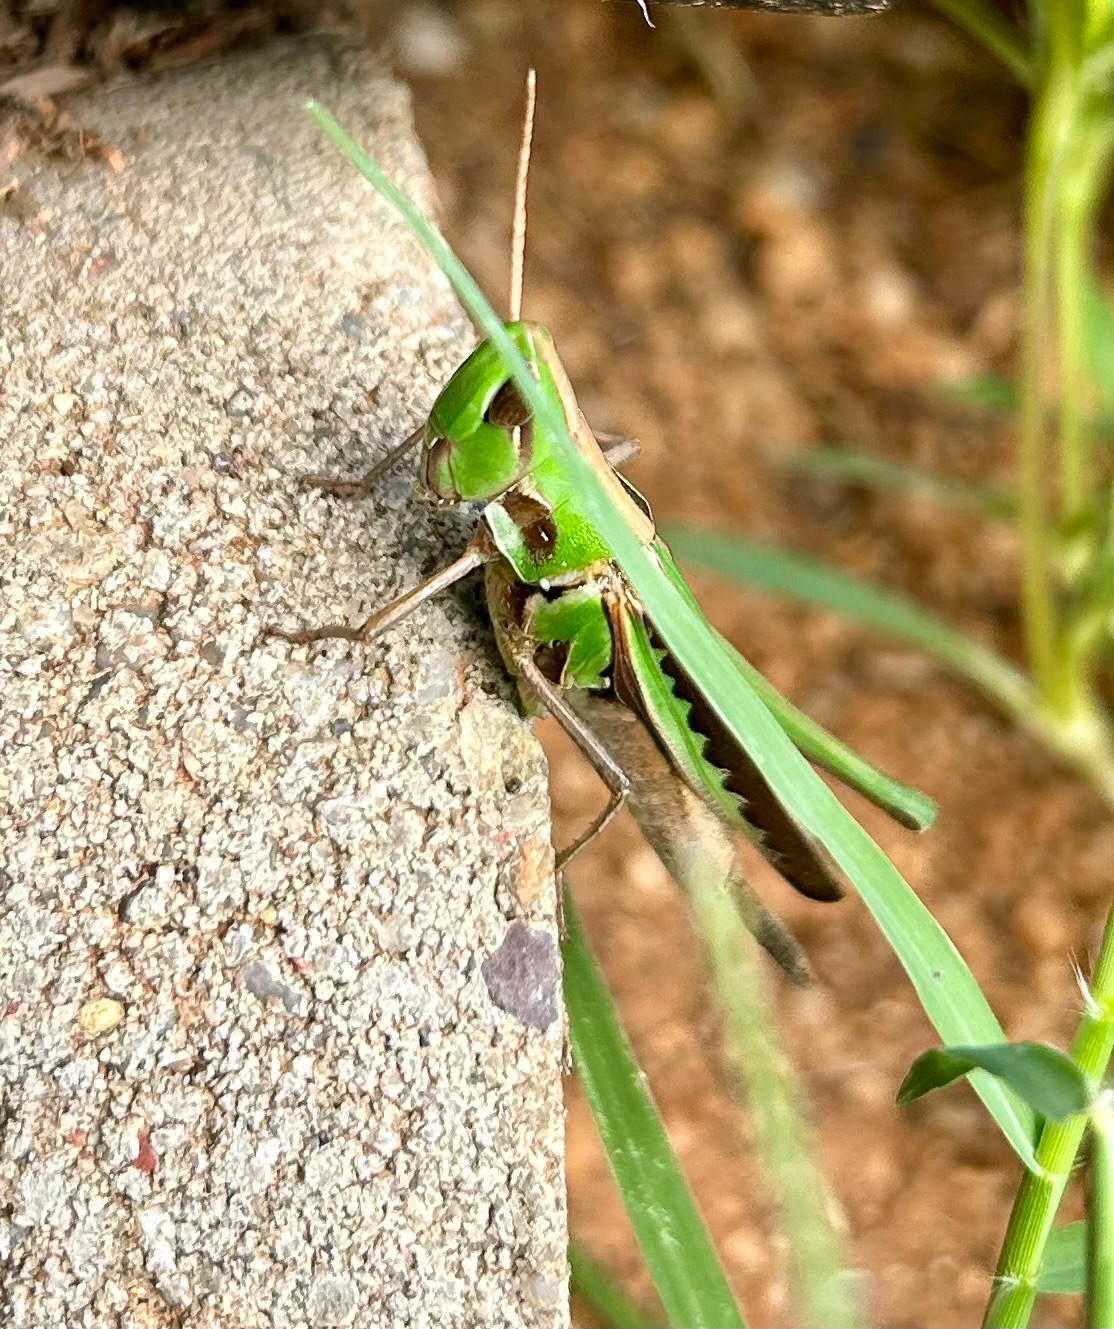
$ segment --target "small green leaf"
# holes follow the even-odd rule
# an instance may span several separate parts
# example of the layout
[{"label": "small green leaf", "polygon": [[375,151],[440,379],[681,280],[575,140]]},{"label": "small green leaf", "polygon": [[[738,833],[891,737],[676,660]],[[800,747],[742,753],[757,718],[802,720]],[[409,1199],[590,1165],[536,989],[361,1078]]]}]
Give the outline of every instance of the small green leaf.
[{"label": "small green leaf", "polygon": [[1018,1042],[932,1049],[916,1059],[899,1089],[897,1103],[906,1104],[975,1070],[986,1071],[1006,1083],[1036,1112],[1048,1119],[1059,1121],[1087,1109],[1094,1097],[1093,1086],[1069,1055],[1046,1044],[1030,1042]]},{"label": "small green leaf", "polygon": [[671,1325],[708,1329],[731,1329],[744,1323],[684,1175],[670,1145],[660,1117],[619,1020],[614,1004],[584,937],[572,897],[565,891],[564,987],[575,1070],[590,1107],[610,1165],[641,1250]]},{"label": "small green leaf", "polygon": [[987,412],[1006,413],[1017,411],[1020,405],[1020,394],[1016,384],[1002,377],[992,374],[980,374],[939,384],[941,391],[955,401]]},{"label": "small green leaf", "polygon": [[1067,1294],[1082,1294],[1086,1287],[1087,1255],[1087,1227],[1083,1220],[1053,1228],[1049,1235],[1037,1281],[1038,1290],[1044,1293]]}]

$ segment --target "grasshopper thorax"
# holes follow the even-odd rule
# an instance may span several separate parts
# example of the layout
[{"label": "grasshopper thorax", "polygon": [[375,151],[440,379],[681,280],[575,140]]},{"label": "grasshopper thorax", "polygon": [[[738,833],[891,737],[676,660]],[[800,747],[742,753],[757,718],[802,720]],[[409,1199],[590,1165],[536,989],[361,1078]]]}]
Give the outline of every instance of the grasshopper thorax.
[{"label": "grasshopper thorax", "polygon": [[[420,470],[421,484],[428,498],[440,504],[491,500],[505,493],[521,480],[529,469],[533,451],[533,433],[529,408],[524,402],[501,355],[487,339],[475,349],[453,375],[435,401],[427,425]],[[510,321],[505,329],[540,382],[544,378],[542,366],[552,339],[538,324]]]}]

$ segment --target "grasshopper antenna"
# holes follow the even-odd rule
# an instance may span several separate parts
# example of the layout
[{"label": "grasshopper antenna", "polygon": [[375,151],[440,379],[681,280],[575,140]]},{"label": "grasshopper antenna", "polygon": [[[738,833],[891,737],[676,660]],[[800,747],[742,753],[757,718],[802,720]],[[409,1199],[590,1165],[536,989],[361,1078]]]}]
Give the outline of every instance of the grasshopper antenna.
[{"label": "grasshopper antenna", "polygon": [[526,201],[534,122],[536,95],[536,71],[531,67],[527,72],[525,111],[515,190],[512,241],[512,257],[509,310],[511,322],[521,319],[523,286],[526,225]]}]

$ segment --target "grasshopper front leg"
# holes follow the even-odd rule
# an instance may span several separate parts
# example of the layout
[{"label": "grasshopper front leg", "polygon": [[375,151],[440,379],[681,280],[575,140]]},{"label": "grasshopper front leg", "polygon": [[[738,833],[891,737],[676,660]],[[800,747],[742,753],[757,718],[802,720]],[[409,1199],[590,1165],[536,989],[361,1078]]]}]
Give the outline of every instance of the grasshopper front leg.
[{"label": "grasshopper front leg", "polygon": [[489,539],[482,527],[469,543],[461,557],[416,587],[374,612],[360,626],[331,625],[292,632],[272,627],[267,630],[268,634],[295,644],[305,644],[327,639],[339,639],[367,643],[386,629],[403,620],[422,604],[448,588],[495,556]]},{"label": "grasshopper front leg", "polygon": [[367,496],[386,472],[399,460],[422,442],[427,428],[424,423],[393,448],[386,456],[376,463],[357,481],[344,481],[325,474],[312,474],[301,477],[302,483],[339,497],[359,499]]}]

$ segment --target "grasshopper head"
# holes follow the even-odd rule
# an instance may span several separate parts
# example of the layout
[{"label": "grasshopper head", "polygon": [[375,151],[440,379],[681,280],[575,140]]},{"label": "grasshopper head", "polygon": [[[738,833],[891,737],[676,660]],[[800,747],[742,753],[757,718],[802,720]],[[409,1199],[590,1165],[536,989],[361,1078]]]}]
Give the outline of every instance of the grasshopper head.
[{"label": "grasshopper head", "polygon": [[[529,469],[532,446],[530,415],[498,351],[485,339],[453,375],[432,406],[423,447],[419,481],[427,497],[440,504],[490,500],[509,490]],[[549,338],[537,325],[516,322],[506,324],[506,330],[537,375],[539,354],[534,338]]]}]

